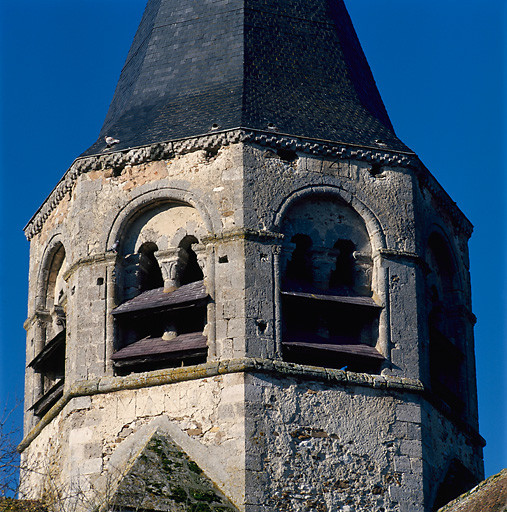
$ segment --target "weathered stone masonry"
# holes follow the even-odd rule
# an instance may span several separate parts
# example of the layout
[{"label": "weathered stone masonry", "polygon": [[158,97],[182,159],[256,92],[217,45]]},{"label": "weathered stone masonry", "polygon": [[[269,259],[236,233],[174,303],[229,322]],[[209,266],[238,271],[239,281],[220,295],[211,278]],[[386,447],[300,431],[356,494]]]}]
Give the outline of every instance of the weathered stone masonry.
[{"label": "weathered stone masonry", "polygon": [[[368,511],[413,512],[434,510],[482,477],[482,439],[478,433],[477,405],[467,243],[473,227],[417,157],[396,138],[341,1],[314,1],[313,10],[295,0],[283,0],[274,7],[249,1],[174,4],[150,0],[99,140],[73,164],[24,230],[31,243],[28,305],[25,437],[20,446],[27,468],[21,479],[27,498],[44,498],[52,484],[85,492],[89,500],[112,495],[128,506],[127,483],[147,460],[159,460],[145,448],[159,442],[189,460],[210,482],[207,487],[185,489],[169,479],[152,485],[143,506],[193,510],[200,495],[200,507],[234,507],[245,512],[296,511]],[[274,64],[277,49],[269,48],[271,38],[283,38],[284,65]],[[191,60],[181,57],[190,39],[203,45]],[[244,89],[206,80],[236,80],[236,72],[245,76]],[[316,80],[293,85],[300,65]],[[184,36],[175,29],[183,20],[186,30],[202,32],[202,38]],[[293,101],[275,101],[278,82]],[[314,52],[330,60],[328,69],[315,65]],[[222,25],[222,8],[242,5],[245,11],[232,9]],[[307,114],[292,105],[306,97]],[[121,141],[109,147],[102,140],[107,134]],[[205,77],[199,65],[218,66]],[[287,39],[295,26],[301,38]],[[162,59],[170,40],[174,51]],[[227,67],[218,54],[229,54]],[[215,29],[214,45],[206,43]],[[304,30],[294,21],[305,18]]]}]

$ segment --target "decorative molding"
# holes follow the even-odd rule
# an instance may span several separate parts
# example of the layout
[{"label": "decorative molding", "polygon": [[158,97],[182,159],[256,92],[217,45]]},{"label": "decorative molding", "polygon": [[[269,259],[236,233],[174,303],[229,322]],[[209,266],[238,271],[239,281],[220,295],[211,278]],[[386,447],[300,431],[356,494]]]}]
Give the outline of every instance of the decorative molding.
[{"label": "decorative molding", "polygon": [[[265,373],[301,379],[322,381],[330,385],[357,386],[382,390],[388,393],[392,392],[397,393],[403,392],[415,394],[433,403],[435,398],[418,379],[357,373],[335,369],[321,368],[276,360],[244,357],[236,359],[209,362],[194,366],[159,370],[120,377],[106,377],[74,382],[72,385],[26,436],[17,447],[21,454],[42,431],[64,408],[73,398],[111,393],[124,390],[132,390],[235,373]],[[469,425],[453,417],[473,443],[482,446],[486,445],[484,439]]]},{"label": "decorative molding", "polygon": [[42,431],[64,408],[73,398],[112,393],[117,391],[138,389],[206,378],[220,375],[236,373],[268,373],[282,376],[323,381],[331,385],[357,386],[380,389],[387,391],[402,391],[420,394],[426,390],[419,380],[397,377],[356,373],[335,369],[321,368],[276,360],[244,357],[236,359],[209,362],[193,366],[167,369],[135,374],[123,377],[106,377],[74,382],[71,386],[55,404],[41,419],[20,443],[18,447],[18,452],[22,453]]},{"label": "decorative molding", "polygon": [[47,322],[52,319],[51,314],[48,309],[37,309],[32,316],[28,317],[25,321],[23,325],[24,329],[27,330],[34,324],[38,322]]},{"label": "decorative molding", "polygon": [[357,160],[389,166],[400,166],[413,168],[421,181],[451,215],[465,232],[471,234],[471,225],[454,203],[413,152],[390,151],[372,147],[363,147],[330,141],[293,136],[287,134],[267,132],[245,128],[239,128],[188,138],[117,151],[113,149],[106,152],[77,158],[23,230],[29,241],[42,230],[45,222],[62,199],[72,191],[75,182],[79,176],[88,172],[110,169],[118,173],[127,166],[137,165],[149,162],[163,160],[201,150],[212,150],[235,143],[250,143],[276,149],[285,149],[340,160]]}]

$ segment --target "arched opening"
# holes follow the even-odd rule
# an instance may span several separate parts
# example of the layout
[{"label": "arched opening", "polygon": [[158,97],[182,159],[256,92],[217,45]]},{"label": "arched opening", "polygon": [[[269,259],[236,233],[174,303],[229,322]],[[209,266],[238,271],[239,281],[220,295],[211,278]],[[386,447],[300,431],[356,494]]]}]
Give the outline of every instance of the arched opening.
[{"label": "arched opening", "polygon": [[451,462],[444,478],[438,488],[432,509],[431,510],[435,512],[448,503],[472,488],[478,483],[477,479],[462,463],[455,459],[451,461]]},{"label": "arched opening", "polygon": [[453,255],[446,240],[439,233],[433,233],[428,242],[427,261],[429,270],[427,280],[428,327],[429,339],[429,368],[431,388],[435,396],[439,398],[449,410],[458,415],[463,414],[465,409],[466,383],[464,364],[465,360],[464,343],[464,324],[460,304],[460,295],[458,274]]},{"label": "arched opening", "polygon": [[330,288],[342,291],[345,293],[353,290],[355,283],[355,261],[353,255],[355,249],[355,245],[351,240],[343,239],[338,239],[334,245],[333,248],[336,253],[336,265],[330,276]]},{"label": "arched opening", "polygon": [[295,245],[290,258],[287,263],[284,275],[285,287],[297,289],[307,289],[311,287],[313,280],[312,257],[311,253],[312,241],[308,235],[299,233],[290,238],[291,243]]},{"label": "arched opening", "polygon": [[379,371],[384,358],[375,348],[378,336],[378,320],[380,308],[371,297],[371,246],[364,222],[352,208],[331,196],[322,194],[306,197],[292,205],[285,213],[281,223],[281,231],[284,236],[281,257],[281,317],[283,358],[291,362],[375,373]]},{"label": "arched opening", "polygon": [[57,244],[48,260],[46,268],[41,271],[48,277],[43,285],[43,298],[44,310],[39,312],[40,332],[41,339],[39,344],[41,348],[29,365],[38,377],[39,383],[36,387],[38,392],[35,402],[31,408],[36,416],[42,417],[62,395],[65,376],[66,328],[67,284],[64,278],[66,267],[66,257],[65,250],[62,244]]},{"label": "arched opening", "polygon": [[205,362],[207,353],[207,341],[205,335],[206,315],[209,298],[203,280],[204,253],[198,237],[205,234],[202,221],[194,208],[186,204],[164,202],[142,210],[134,217],[119,243],[120,249],[117,268],[117,294],[125,300],[113,311],[115,322],[115,352],[112,357],[115,370],[120,376],[129,373]]},{"label": "arched opening", "polygon": [[45,295],[45,304],[47,309],[50,310],[56,305],[62,304],[66,298],[66,286],[63,279],[63,275],[65,256],[65,251],[63,245],[59,244],[58,245],[52,257],[47,271],[48,273],[47,283],[45,287],[46,292]]}]

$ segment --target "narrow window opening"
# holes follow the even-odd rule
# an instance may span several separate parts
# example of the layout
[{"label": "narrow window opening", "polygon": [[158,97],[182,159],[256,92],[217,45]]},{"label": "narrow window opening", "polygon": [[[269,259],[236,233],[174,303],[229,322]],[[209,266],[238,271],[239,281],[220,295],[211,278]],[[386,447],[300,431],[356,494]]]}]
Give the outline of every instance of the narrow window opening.
[{"label": "narrow window opening", "polygon": [[292,253],[291,258],[287,263],[285,275],[285,286],[289,289],[300,289],[309,288],[313,281],[312,257],[311,253],[312,241],[308,235],[302,234],[298,234],[292,237],[291,242],[296,246]]},{"label": "narrow window opening", "polygon": [[355,262],[353,254],[355,250],[355,245],[352,241],[345,239],[339,239],[334,245],[333,249],[336,255],[336,264],[334,269],[331,273],[329,285],[331,289],[338,289],[343,292],[350,291],[354,288],[355,282]]},{"label": "narrow window opening", "polygon": [[141,293],[145,291],[163,287],[164,283],[161,270],[157,260],[154,254],[158,249],[157,245],[151,242],[145,242],[139,249],[139,267],[138,272],[139,286],[139,290]]},{"label": "narrow window opening", "polygon": [[41,417],[51,408],[62,395],[65,376],[66,324],[66,308],[67,300],[66,283],[63,277],[65,270],[65,250],[61,245],[56,251],[49,266],[48,277],[45,290],[46,295],[45,300],[46,309],[41,320],[43,324],[40,332],[42,348],[29,365],[37,373],[38,389],[38,395],[35,402],[31,407],[36,416]]},{"label": "narrow window opening", "polygon": [[184,249],[188,256],[187,262],[180,276],[180,284],[183,285],[198,281],[203,280],[204,276],[201,268],[198,262],[197,254],[195,252],[192,248],[192,244],[197,244],[198,240],[192,236],[186,236],[180,243],[180,247]]},{"label": "narrow window opening", "polygon": [[455,280],[456,273],[453,263],[452,255],[443,238],[435,234],[429,239],[429,251],[428,262],[431,272],[428,276],[428,304],[429,308],[428,317],[429,349],[429,373],[432,391],[439,398],[446,409],[459,416],[463,414],[466,408],[465,399],[465,387],[464,368],[465,356],[463,350],[463,343],[462,320],[461,315],[456,313],[458,295]]}]

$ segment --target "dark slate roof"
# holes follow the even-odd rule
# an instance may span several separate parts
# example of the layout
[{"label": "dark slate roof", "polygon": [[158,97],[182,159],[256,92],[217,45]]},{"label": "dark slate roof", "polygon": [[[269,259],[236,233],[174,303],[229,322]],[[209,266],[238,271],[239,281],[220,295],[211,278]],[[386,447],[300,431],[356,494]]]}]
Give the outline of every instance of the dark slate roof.
[{"label": "dark slate roof", "polygon": [[240,127],[261,130],[275,127],[278,132],[302,137],[405,151],[409,149],[396,137],[348,14],[342,0],[149,0],[123,69],[111,104],[98,139],[82,156],[99,153],[107,149],[103,138],[109,135],[120,140],[114,150],[205,134],[215,125],[224,130]]},{"label": "dark slate roof", "polygon": [[182,286],[171,292],[165,292],[163,287],[146,291],[116,307],[113,311],[113,315],[118,315],[150,310],[166,309],[187,304],[191,304],[204,299],[208,297],[203,281],[197,281]]}]

